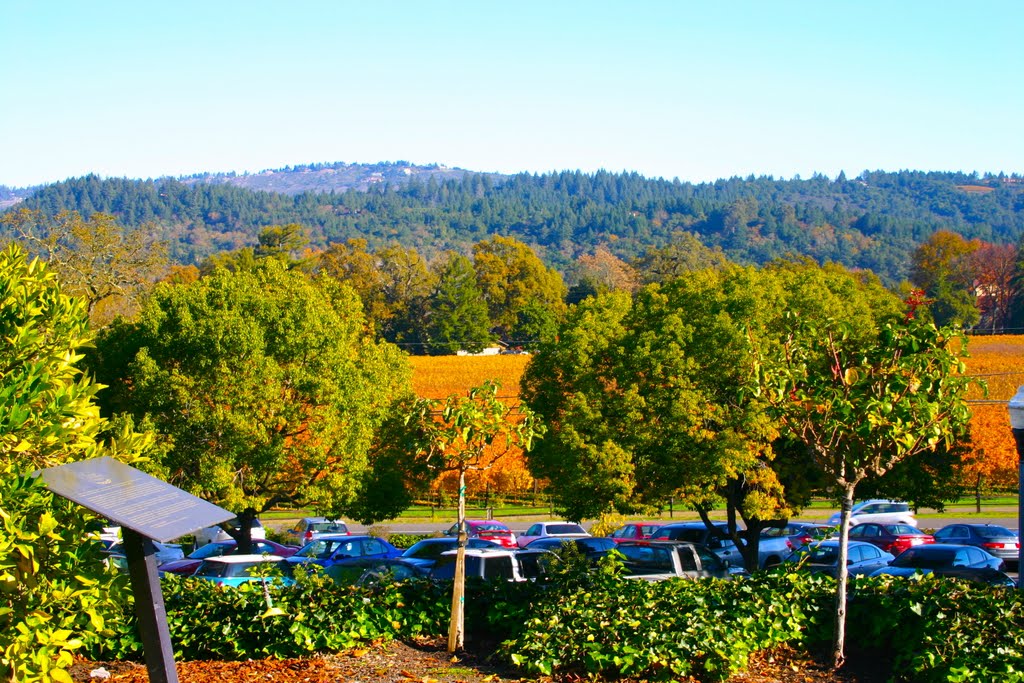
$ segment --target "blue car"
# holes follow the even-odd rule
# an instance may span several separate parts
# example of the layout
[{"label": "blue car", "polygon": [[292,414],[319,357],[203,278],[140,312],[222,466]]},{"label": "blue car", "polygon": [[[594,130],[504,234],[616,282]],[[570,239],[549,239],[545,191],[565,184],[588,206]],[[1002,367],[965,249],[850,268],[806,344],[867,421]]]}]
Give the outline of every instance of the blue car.
[{"label": "blue car", "polygon": [[295,554],[286,560],[293,564],[315,564],[326,568],[352,560],[363,558],[393,558],[402,555],[401,551],[382,539],[366,535],[326,534],[311,541],[298,550]]},{"label": "blue car", "polygon": [[294,583],[291,573],[291,567],[283,557],[272,555],[253,555],[234,555],[213,557],[203,560],[192,577],[208,581],[224,586],[236,586],[246,583],[266,580],[284,585],[290,585]]}]

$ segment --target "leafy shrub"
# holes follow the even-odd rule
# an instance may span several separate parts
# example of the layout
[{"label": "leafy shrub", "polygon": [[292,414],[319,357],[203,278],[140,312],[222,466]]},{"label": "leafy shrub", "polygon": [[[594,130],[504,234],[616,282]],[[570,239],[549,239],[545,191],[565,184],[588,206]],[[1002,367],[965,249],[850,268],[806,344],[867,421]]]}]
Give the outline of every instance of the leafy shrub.
[{"label": "leafy shrub", "polygon": [[883,646],[888,648],[894,662],[894,669],[915,682],[947,681],[955,683],[967,681],[997,681],[1009,683],[1024,681],[1024,600],[1019,591],[954,580],[944,577],[919,576],[909,579],[882,577],[874,579],[858,579],[854,582],[848,615],[848,630],[852,642],[876,650]]},{"label": "leafy shrub", "polygon": [[590,532],[593,536],[605,537],[610,535],[614,531],[623,525],[626,521],[624,516],[613,513],[608,513],[603,515],[591,525]]},{"label": "leafy shrub", "polygon": [[[451,597],[444,589],[424,581],[382,584],[368,588],[340,586],[319,572],[304,573],[300,568],[295,586],[282,586],[269,582],[266,589],[258,582],[236,587],[218,587],[211,582],[185,577],[166,577],[163,584],[168,621],[177,656],[182,659],[244,660],[250,658],[287,658],[305,656],[317,652],[334,652],[348,650],[376,640],[441,634],[444,630]],[[268,609],[271,605],[284,613],[277,617]]]},{"label": "leafy shrub", "polygon": [[405,550],[421,540],[438,536],[438,534],[423,534],[401,533],[392,533],[387,539],[392,545],[401,550]]}]

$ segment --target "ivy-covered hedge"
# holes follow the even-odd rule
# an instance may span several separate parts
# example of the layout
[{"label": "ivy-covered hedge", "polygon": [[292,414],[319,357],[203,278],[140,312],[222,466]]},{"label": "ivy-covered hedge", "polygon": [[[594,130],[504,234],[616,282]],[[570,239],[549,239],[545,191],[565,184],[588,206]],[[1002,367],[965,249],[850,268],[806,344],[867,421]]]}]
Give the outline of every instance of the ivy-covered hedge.
[{"label": "ivy-covered hedge", "polygon": [[[723,680],[746,667],[751,653],[784,644],[803,649],[825,646],[832,638],[833,579],[779,570],[736,580],[646,582],[621,578],[610,566],[593,573],[566,572],[539,583],[467,583],[466,641],[482,638],[501,643],[498,653],[528,675],[569,674],[587,677],[668,680],[690,675],[709,681]],[[317,575],[301,578],[295,587],[270,587],[267,596],[258,584],[235,589],[219,588],[191,578],[164,581],[165,600],[177,656],[183,659],[240,659],[271,657],[294,657],[359,648],[373,641],[447,634],[451,587],[423,581],[366,588],[343,587]],[[938,579],[906,580],[860,578],[853,582],[848,620],[849,646],[881,655],[893,663],[894,681],[1024,681],[1024,601],[1016,591]],[[138,647],[127,630],[107,644],[108,657],[115,642],[124,657],[138,657]]]}]

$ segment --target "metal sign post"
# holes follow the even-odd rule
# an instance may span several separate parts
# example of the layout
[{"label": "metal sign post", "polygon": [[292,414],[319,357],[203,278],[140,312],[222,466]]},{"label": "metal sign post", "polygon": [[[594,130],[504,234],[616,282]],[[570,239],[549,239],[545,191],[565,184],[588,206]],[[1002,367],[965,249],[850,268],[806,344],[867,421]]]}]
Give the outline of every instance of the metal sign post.
[{"label": "metal sign post", "polygon": [[121,526],[123,542],[149,678],[154,683],[178,683],[164,604],[158,577],[153,540],[165,542],[233,518],[234,514],[110,457],[102,457],[42,470],[38,473],[51,491],[83,506]]}]

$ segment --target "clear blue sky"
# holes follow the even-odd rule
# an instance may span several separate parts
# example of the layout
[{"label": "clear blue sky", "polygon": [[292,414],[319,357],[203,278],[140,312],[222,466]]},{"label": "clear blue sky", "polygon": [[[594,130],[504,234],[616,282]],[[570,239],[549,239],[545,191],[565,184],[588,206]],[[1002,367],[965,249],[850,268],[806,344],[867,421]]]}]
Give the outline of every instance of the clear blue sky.
[{"label": "clear blue sky", "polygon": [[750,174],[783,176],[903,169],[1024,172],[1024,2],[1012,0],[971,3],[899,0],[847,2],[579,1],[304,1],[214,0],[165,2],[0,0],[0,65],[0,184],[21,187],[90,173],[143,178],[211,171],[254,171],[304,163],[406,161],[501,172],[604,169],[695,181]]}]

